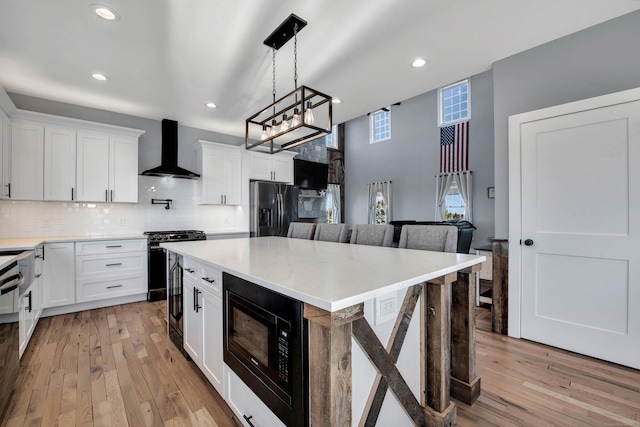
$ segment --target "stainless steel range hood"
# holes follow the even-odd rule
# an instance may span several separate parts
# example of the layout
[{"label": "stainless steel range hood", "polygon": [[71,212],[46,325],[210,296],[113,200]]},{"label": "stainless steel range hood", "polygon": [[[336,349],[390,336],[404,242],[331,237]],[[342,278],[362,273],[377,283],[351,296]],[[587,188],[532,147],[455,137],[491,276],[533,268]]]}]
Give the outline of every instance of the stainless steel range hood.
[{"label": "stainless steel range hood", "polygon": [[148,176],[173,177],[187,179],[196,179],[201,176],[178,166],[178,125],[177,121],[162,119],[162,144],[161,165],[157,167],[144,171],[141,175]]}]

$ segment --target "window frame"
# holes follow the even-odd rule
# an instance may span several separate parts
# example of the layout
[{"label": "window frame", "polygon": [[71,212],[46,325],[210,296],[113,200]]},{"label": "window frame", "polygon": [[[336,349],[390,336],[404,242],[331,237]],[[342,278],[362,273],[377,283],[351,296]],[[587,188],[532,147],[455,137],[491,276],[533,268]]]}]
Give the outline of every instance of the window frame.
[{"label": "window frame", "polygon": [[[447,191],[447,195],[445,197],[445,209],[444,216],[443,220],[466,220],[466,205],[463,200],[459,189],[454,179],[450,185]],[[463,210],[461,218],[452,218],[454,217],[448,218],[447,216],[450,207],[457,209],[462,208]],[[454,206],[447,203],[447,198],[450,196],[456,196],[456,195],[460,198],[461,204],[460,206]],[[455,194],[449,194],[453,191],[451,190],[455,190]]]},{"label": "window frame", "polygon": [[[369,144],[375,144],[381,142],[386,141],[391,139],[392,132],[391,109],[386,107],[385,109],[381,109],[371,113],[369,117]],[[388,117],[388,136],[384,138],[379,139],[375,139],[375,121],[376,115],[380,114],[385,113]]]},{"label": "window frame", "polygon": [[[471,119],[471,95],[470,80],[468,78],[457,82],[438,89],[438,127],[444,127],[467,121]],[[445,122],[445,104],[443,96],[448,91],[457,87],[463,86],[466,85],[467,91],[467,98],[466,100],[467,106],[466,110],[467,114],[463,117],[456,118]]]},{"label": "window frame", "polygon": [[[326,136],[325,137],[325,144],[328,149],[334,150],[338,150],[339,148],[337,135],[338,131],[338,124],[334,124],[331,129],[331,133]],[[328,143],[329,139],[331,139],[331,144]]]}]

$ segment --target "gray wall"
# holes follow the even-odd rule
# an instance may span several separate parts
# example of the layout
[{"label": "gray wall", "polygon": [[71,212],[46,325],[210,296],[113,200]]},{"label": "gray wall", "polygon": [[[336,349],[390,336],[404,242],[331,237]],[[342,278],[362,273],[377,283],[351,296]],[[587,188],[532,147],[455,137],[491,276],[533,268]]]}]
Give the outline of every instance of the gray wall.
[{"label": "gray wall", "polygon": [[[15,106],[19,109],[108,124],[144,130],[145,134],[140,138],[138,167],[140,173],[146,170],[160,165],[161,157],[161,121],[148,119],[111,112],[103,110],[89,108],[17,94],[8,93]],[[178,161],[180,166],[192,171],[196,170],[196,150],[192,143],[199,139],[234,145],[244,144],[244,138],[178,125]]]},{"label": "gray wall", "polygon": [[[367,222],[367,182],[391,180],[393,184],[392,207],[392,219],[435,220],[435,177],[439,171],[440,131],[437,125],[437,90],[406,100],[391,109],[392,136],[390,140],[369,145],[369,117],[363,116],[347,122],[345,128],[345,222],[351,225]],[[470,129],[469,166],[473,173],[474,224],[476,228],[473,245],[488,244],[487,238],[494,236],[494,199],[487,198],[487,187],[493,186],[493,81],[492,70],[470,77],[472,107]]]},{"label": "gray wall", "polygon": [[640,10],[551,42],[497,62],[493,65],[495,142],[495,184],[496,189],[495,222],[496,238],[508,238],[508,116],[529,111],[633,88],[640,87],[640,55],[638,49],[640,38]]}]

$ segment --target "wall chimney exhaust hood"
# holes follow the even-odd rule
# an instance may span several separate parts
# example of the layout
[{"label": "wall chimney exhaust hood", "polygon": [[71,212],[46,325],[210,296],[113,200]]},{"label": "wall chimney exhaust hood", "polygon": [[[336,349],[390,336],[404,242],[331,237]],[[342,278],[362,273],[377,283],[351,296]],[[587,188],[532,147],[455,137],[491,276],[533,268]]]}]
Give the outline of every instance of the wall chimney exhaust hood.
[{"label": "wall chimney exhaust hood", "polygon": [[196,179],[201,176],[178,166],[178,125],[177,121],[162,119],[162,143],[161,166],[144,171],[141,175],[148,176],[173,177],[187,179]]}]

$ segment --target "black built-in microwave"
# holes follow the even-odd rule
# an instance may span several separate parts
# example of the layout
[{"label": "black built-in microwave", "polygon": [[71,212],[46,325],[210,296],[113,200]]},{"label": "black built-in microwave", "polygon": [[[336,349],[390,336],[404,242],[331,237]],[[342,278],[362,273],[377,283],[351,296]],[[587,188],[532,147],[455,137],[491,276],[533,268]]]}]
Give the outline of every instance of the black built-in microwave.
[{"label": "black built-in microwave", "polygon": [[227,273],[223,273],[224,311],[224,361],[278,417],[287,425],[308,426],[308,338],[306,321],[303,317],[303,303]]}]

